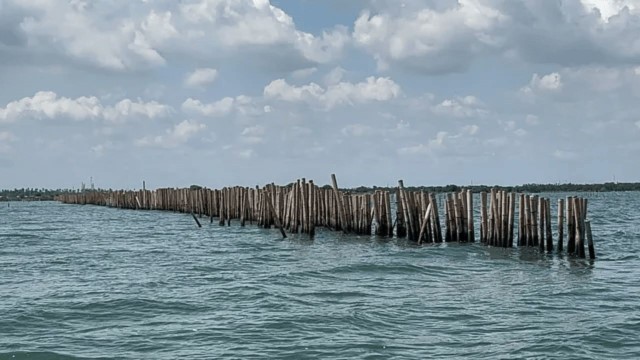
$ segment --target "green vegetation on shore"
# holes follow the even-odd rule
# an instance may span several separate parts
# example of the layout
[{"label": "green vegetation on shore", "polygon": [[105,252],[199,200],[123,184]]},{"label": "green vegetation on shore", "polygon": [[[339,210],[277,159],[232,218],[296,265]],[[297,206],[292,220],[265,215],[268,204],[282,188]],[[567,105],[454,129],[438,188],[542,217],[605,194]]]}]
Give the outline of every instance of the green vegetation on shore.
[{"label": "green vegetation on shore", "polygon": [[75,190],[67,189],[42,189],[24,188],[19,189],[8,190],[0,190],[0,201],[49,201],[53,200],[55,196],[66,193],[75,192]]},{"label": "green vegetation on shore", "polygon": [[[600,192],[623,191],[640,191],[640,182],[634,183],[620,183],[606,182],[608,183],[590,184],[574,184],[570,183],[562,184],[528,184],[512,186],[484,185],[473,185],[461,186],[457,185],[435,186],[408,186],[405,183],[405,188],[409,191],[424,191],[437,193],[458,191],[463,188],[472,190],[474,192],[490,191],[493,187],[499,190],[511,191],[523,193],[560,192]],[[357,187],[350,190],[354,192],[370,192],[374,190],[392,190],[396,187],[375,187]]]},{"label": "green vegetation on shore", "polygon": [[[488,191],[492,188],[509,191],[529,193],[552,192],[598,192],[621,191],[640,191],[640,182],[634,183],[619,183],[607,182],[609,183],[591,184],[574,184],[570,183],[562,184],[528,184],[513,186],[496,186],[482,185],[460,186],[456,185],[436,186],[406,186],[407,191],[424,191],[440,193],[457,191],[463,188],[470,189],[474,192]],[[46,189],[20,188],[22,189],[0,190],[0,201],[48,201],[53,200],[55,196],[67,193],[76,193],[80,190],[64,189]],[[362,186],[356,188],[344,189],[356,193],[360,193],[371,192],[377,190],[394,190],[396,187],[366,187]],[[84,192],[95,191],[104,191],[99,189],[95,190],[87,190]],[[196,185],[192,185],[191,189],[201,187]]]}]

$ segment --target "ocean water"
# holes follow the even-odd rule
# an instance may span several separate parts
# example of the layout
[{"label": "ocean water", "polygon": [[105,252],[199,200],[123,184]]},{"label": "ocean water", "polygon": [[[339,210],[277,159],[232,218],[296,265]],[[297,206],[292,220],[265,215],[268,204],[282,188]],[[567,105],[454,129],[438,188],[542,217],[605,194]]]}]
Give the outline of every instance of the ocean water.
[{"label": "ocean water", "polygon": [[203,228],[198,228],[189,214],[124,210],[43,202],[0,203],[0,359],[209,359],[213,358],[354,359],[428,358],[514,359],[519,358],[598,359],[640,359],[640,192],[587,194],[598,259],[593,261],[540,252],[536,249],[492,248],[477,244],[446,244],[418,246],[404,240],[347,235],[320,229],[313,241],[302,235],[282,239],[277,230],[258,229],[255,225],[223,227],[203,220]]}]

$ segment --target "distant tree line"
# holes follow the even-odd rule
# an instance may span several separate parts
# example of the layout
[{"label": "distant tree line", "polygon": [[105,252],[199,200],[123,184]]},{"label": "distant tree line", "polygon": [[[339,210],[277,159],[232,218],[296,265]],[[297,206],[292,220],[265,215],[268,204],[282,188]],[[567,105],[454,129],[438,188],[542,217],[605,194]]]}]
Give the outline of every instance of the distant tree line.
[{"label": "distant tree line", "polygon": [[[606,182],[608,183],[590,184],[575,184],[571,183],[559,184],[526,184],[513,186],[483,185],[478,185],[460,186],[451,184],[443,186],[405,186],[408,191],[422,191],[440,193],[447,192],[455,192],[461,189],[469,189],[475,192],[489,191],[493,188],[500,190],[511,191],[521,193],[561,192],[600,192],[623,191],[640,191],[640,182],[634,183],[620,183]],[[393,190],[397,187],[368,187],[360,186],[362,187],[353,188],[349,190],[356,193],[371,192],[377,190]]]},{"label": "distant tree line", "polygon": [[[407,186],[406,189],[410,191],[422,191],[439,193],[450,192],[455,192],[461,189],[469,189],[475,192],[490,191],[493,187],[499,190],[512,191],[522,193],[563,192],[599,192],[622,191],[640,191],[640,182],[632,183],[620,183],[608,182],[597,184],[575,184],[571,183],[559,184],[526,184],[514,186],[496,186],[482,185],[460,186],[451,184],[443,186]],[[78,189],[55,189],[17,188],[15,189],[0,189],[0,201],[38,201],[53,200],[55,196],[67,193],[77,193],[82,191]],[[397,187],[381,187],[375,186],[369,187],[361,186],[356,188],[344,189],[353,193],[368,193],[377,190],[382,190],[393,191]],[[84,192],[99,191],[110,191],[113,189],[85,189]],[[201,189],[202,187],[198,185],[191,185],[190,189]],[[325,185],[321,187],[330,189],[331,185]],[[292,187],[293,183],[287,185]]]},{"label": "distant tree line", "polygon": [[[46,201],[53,200],[55,196],[67,193],[75,193],[80,192],[80,190],[70,189],[48,189],[40,188],[42,189],[32,188],[16,188],[14,189],[0,189],[0,201]],[[96,190],[85,190],[85,192],[96,191],[102,191],[98,189]]]}]

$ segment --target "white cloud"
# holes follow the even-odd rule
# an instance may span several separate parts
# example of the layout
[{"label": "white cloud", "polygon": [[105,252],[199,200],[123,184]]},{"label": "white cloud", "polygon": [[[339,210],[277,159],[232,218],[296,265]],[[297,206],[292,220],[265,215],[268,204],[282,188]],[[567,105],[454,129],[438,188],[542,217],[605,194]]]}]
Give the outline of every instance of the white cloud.
[{"label": "white cloud", "polygon": [[153,101],[149,102],[135,101],[124,99],[112,106],[104,106],[96,96],[74,98],[60,97],[54,92],[48,91],[39,91],[32,97],[27,97],[8,103],[4,108],[0,108],[0,122],[13,122],[19,119],[31,118],[40,119],[46,118],[51,119],[59,118],[64,119],[78,120],[101,119],[112,122],[123,122],[133,118],[148,118],[152,119],[169,115],[172,111],[171,107]]},{"label": "white cloud", "polygon": [[346,70],[341,67],[335,67],[335,68],[328,72],[324,77],[324,81],[325,85],[331,85],[338,84],[343,78],[346,72]]},{"label": "white cloud", "polygon": [[529,86],[533,89],[537,90],[541,90],[556,91],[562,89],[562,83],[560,74],[554,72],[541,77],[537,74],[533,75]]},{"label": "white cloud", "polygon": [[441,131],[437,133],[435,138],[431,139],[425,144],[419,144],[411,146],[404,147],[398,148],[398,154],[403,155],[429,154],[437,150],[443,149],[446,145],[445,144],[447,138],[451,138],[448,133],[449,132]]},{"label": "white cloud", "polygon": [[488,113],[483,104],[480,100],[473,96],[466,96],[464,97],[460,97],[453,99],[446,99],[440,103],[432,107],[432,111],[437,114],[457,117],[461,118],[486,115]]},{"label": "white cloud", "polygon": [[112,70],[126,70],[132,68],[165,65],[165,60],[153,43],[162,42],[178,34],[171,24],[171,12],[157,13],[153,10],[147,11],[148,15],[135,18],[121,16],[122,8],[107,9],[107,5],[97,6],[88,6],[83,2],[62,2],[50,0],[30,1],[8,0],[5,6],[14,8],[23,14],[19,30],[28,40],[28,47],[37,53],[56,53],[100,67]]},{"label": "white cloud", "polygon": [[484,1],[472,0],[461,0],[456,4],[444,9],[424,8],[418,9],[413,8],[399,14],[393,14],[389,11],[376,14],[366,11],[355,21],[353,36],[356,43],[374,56],[380,69],[384,69],[392,62],[398,62],[408,67],[429,73],[436,72],[456,71],[466,68],[476,54],[500,41],[491,31],[506,18],[499,10],[486,5]]},{"label": "white cloud", "polygon": [[198,133],[207,128],[206,125],[189,120],[184,120],[170,129],[166,130],[165,134],[153,137],[149,136],[138,139],[135,143],[137,146],[146,147],[151,147],[174,148],[179,146],[185,143]]},{"label": "white cloud", "polygon": [[[166,65],[169,55],[194,56],[212,59],[224,52],[256,52],[267,55],[259,58],[261,62],[277,61],[278,65],[297,66],[301,61],[323,63],[336,59],[350,40],[346,26],[336,26],[317,35],[298,30],[292,18],[282,10],[266,1],[258,0],[188,0],[179,2],[161,1],[136,1],[89,3],[82,1],[33,0],[3,0],[6,13],[18,17],[5,22],[12,28],[5,29],[24,37],[24,46],[34,55],[50,54],[59,55],[97,67],[117,71],[126,71]],[[281,56],[292,64],[284,64],[277,58]]]},{"label": "white cloud", "polygon": [[597,13],[603,22],[608,23],[611,17],[619,14],[625,9],[631,13],[637,13],[639,3],[635,0],[580,0],[580,1],[586,10],[593,13]]},{"label": "white cloud", "polygon": [[223,116],[231,112],[233,108],[235,100],[230,97],[226,97],[210,104],[204,104],[199,100],[189,98],[183,102],[182,106],[182,110],[188,113],[194,113],[206,116]]},{"label": "white cloud", "polygon": [[230,97],[229,96],[209,104],[203,103],[199,100],[190,98],[184,101],[181,107],[184,112],[190,114],[211,117],[220,117],[228,115],[234,112],[243,115],[256,116],[271,112],[272,108],[268,106],[258,107],[253,98],[244,95],[240,95],[234,98]]},{"label": "white cloud", "polygon": [[183,30],[187,35],[189,40],[187,47],[192,48],[197,47],[199,52],[206,48],[215,49],[216,45],[231,49],[246,47],[260,48],[270,51],[280,51],[284,48],[267,50],[269,46],[283,46],[291,53],[309,61],[322,63],[335,59],[349,41],[349,36],[345,27],[336,27],[317,36],[296,29],[293,19],[281,9],[272,5],[267,0],[196,0],[180,3],[178,12],[184,21]]},{"label": "white cloud", "polygon": [[258,125],[254,125],[256,126],[245,127],[241,133],[241,139],[244,143],[253,144],[263,143],[264,139],[263,137],[266,131],[265,127]]},{"label": "white cloud", "polygon": [[318,105],[324,109],[329,110],[339,105],[351,105],[373,101],[388,101],[399,96],[401,91],[399,85],[389,78],[381,78],[369,77],[363,82],[357,83],[341,82],[324,88],[314,82],[307,85],[299,86],[290,85],[283,79],[274,80],[264,88],[264,94],[265,98],[293,102],[303,102],[313,105]]},{"label": "white cloud", "polygon": [[49,118],[66,117],[75,120],[82,120],[90,118],[99,118],[103,111],[103,107],[100,102],[96,97],[81,97],[74,99],[63,97],[58,97],[56,93],[49,91],[41,91],[36,93],[33,97],[26,97],[19,100],[8,103],[4,108],[0,108],[0,121],[8,122],[12,122],[22,117]]},{"label": "white cloud", "polygon": [[636,121],[635,124],[640,130],[640,121]]},{"label": "white cloud", "polygon": [[125,99],[120,101],[111,107],[105,107],[103,113],[105,120],[113,122],[122,122],[132,118],[145,118],[152,119],[165,117],[169,115],[173,112],[172,108],[166,105],[155,102],[157,101],[144,102],[140,100],[136,101],[133,101],[129,99]]},{"label": "white cloud", "polygon": [[536,95],[543,94],[549,94],[558,93],[562,89],[563,85],[561,78],[561,76],[558,72],[554,72],[549,74],[541,76],[537,73],[533,74],[529,84],[523,87],[519,90],[520,95],[526,99],[531,100],[535,99]]},{"label": "white cloud", "polygon": [[211,84],[217,79],[218,73],[217,69],[209,68],[198,68],[186,76],[184,82],[185,86],[193,88],[196,88]]},{"label": "white cloud", "polygon": [[298,80],[306,78],[317,72],[318,68],[316,67],[311,67],[307,68],[301,69],[291,72],[291,77]]},{"label": "white cloud", "polygon": [[401,66],[408,70],[426,73],[459,72],[467,69],[472,62],[480,56],[492,57],[496,55],[519,59],[531,63],[554,64],[565,66],[594,64],[605,65],[640,62],[640,45],[637,34],[640,29],[640,7],[637,0],[569,0],[546,2],[519,0],[505,1],[483,0],[435,1],[405,1],[406,6],[398,8],[396,0],[378,0],[368,5],[376,10],[365,10],[354,23],[353,39],[355,43],[372,55],[377,62],[379,69],[384,70],[390,66]]}]

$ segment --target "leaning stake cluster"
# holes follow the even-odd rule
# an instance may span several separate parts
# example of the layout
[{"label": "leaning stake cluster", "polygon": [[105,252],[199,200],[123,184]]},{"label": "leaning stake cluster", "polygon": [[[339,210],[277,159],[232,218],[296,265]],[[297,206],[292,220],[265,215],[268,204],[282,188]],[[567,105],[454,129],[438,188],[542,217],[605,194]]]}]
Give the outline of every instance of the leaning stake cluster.
[{"label": "leaning stake cluster", "polygon": [[[442,232],[437,194],[407,190],[401,179],[395,192],[377,190],[371,194],[352,194],[339,189],[335,175],[331,175],[331,186],[318,187],[312,180],[300,179],[287,186],[267,185],[263,187],[226,187],[220,190],[195,187],[184,189],[163,188],[152,191],[144,189],[136,191],[93,191],[60,195],[55,200],[72,204],[91,204],[129,209],[160,210],[190,213],[200,227],[199,217],[208,216],[212,223],[216,217],[220,226],[230,226],[232,220],[239,220],[241,227],[248,222],[266,228],[277,227],[282,235],[301,233],[315,236],[317,226],[351,234],[406,238],[417,243],[460,242],[474,242],[475,237],[473,193],[469,189],[447,194],[440,198],[444,206],[445,232]],[[497,247],[512,247],[514,243],[514,229],[517,223],[517,246],[537,247],[544,251],[554,251],[550,200],[536,195],[517,194],[493,189],[490,193],[480,192],[479,229],[481,243]],[[558,200],[557,235],[557,251],[562,253],[566,222],[567,252],[584,258],[586,241],[590,259],[595,257],[590,223],[587,219],[587,200],[583,198],[570,197]]]}]

